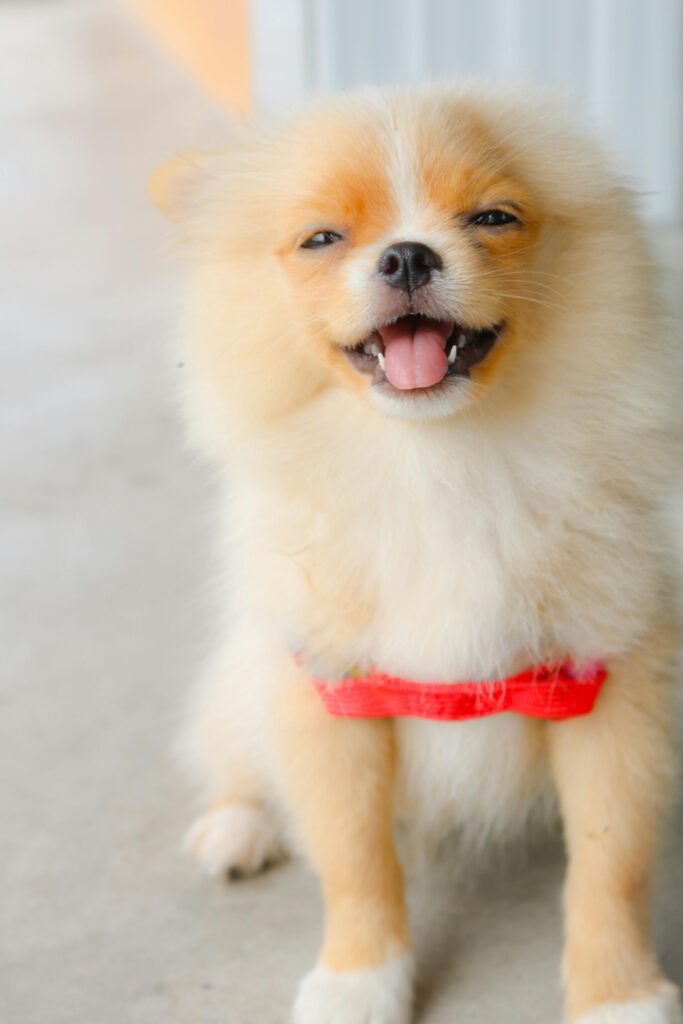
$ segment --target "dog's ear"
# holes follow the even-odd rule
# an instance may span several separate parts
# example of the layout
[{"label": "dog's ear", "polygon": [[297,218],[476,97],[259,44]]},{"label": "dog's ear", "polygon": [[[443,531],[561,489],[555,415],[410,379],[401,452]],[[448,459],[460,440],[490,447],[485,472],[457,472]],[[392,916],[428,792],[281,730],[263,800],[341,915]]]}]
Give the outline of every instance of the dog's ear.
[{"label": "dog's ear", "polygon": [[152,176],[148,184],[148,192],[152,200],[176,225],[175,238],[185,252],[198,255],[216,252],[230,237],[234,238],[240,231],[241,198],[254,178],[254,168],[258,166],[257,150],[245,138],[233,139],[221,149],[188,151],[162,165]]},{"label": "dog's ear", "polygon": [[197,151],[187,151],[166,162],[155,171],[148,182],[148,192],[155,205],[172,220],[181,222],[185,220],[200,195],[207,180],[212,177],[211,166],[216,158],[216,154]]}]

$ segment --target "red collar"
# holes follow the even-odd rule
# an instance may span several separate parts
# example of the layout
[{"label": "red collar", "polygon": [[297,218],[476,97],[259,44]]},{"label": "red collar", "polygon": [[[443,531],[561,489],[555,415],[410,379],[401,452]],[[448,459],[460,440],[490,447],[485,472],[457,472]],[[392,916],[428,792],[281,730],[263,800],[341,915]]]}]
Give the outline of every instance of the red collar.
[{"label": "red collar", "polygon": [[377,672],[361,677],[352,677],[334,681],[313,678],[313,682],[329,713],[335,716],[359,718],[410,717],[446,721],[473,719],[508,711],[542,719],[561,720],[591,713],[607,674],[606,664],[598,661],[576,666],[570,661],[537,667],[510,678],[488,682],[429,683],[411,681]]}]

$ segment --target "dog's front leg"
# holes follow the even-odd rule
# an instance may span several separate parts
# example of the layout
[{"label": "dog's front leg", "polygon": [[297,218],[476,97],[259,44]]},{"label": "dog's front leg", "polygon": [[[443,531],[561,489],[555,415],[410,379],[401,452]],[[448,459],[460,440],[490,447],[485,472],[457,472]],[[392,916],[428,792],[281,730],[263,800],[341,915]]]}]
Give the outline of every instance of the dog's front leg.
[{"label": "dog's front leg", "polygon": [[402,875],[393,842],[394,736],[390,721],[345,720],[329,716],[310,682],[299,673],[281,692],[276,708],[282,776],[286,796],[306,848],[322,882],[326,913],[324,941],[317,966],[302,982],[294,1010],[295,1024],[407,1024],[411,1017],[412,973]]},{"label": "dog's front leg", "polygon": [[682,1020],[676,988],[662,978],[651,943],[649,920],[650,887],[662,825],[670,800],[674,775],[672,675],[669,643],[664,638],[624,662],[610,667],[610,675],[594,711],[587,716],[549,726],[551,758],[562,809],[569,862],[565,893],[566,943],[564,967],[567,996],[567,1021],[574,1024],[679,1024]]}]

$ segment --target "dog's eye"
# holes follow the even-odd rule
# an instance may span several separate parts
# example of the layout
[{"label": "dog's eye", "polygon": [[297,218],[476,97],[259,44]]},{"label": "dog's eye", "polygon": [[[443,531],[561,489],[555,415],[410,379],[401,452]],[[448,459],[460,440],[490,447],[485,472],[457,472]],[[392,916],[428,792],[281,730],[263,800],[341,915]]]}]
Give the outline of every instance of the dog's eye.
[{"label": "dog's eye", "polygon": [[322,230],[316,232],[301,244],[301,248],[308,249],[315,249],[331,245],[342,240],[342,236],[337,232],[329,230]]},{"label": "dog's eye", "polygon": [[511,223],[518,222],[518,218],[509,212],[496,209],[483,211],[472,218],[472,223],[478,226],[493,227],[500,227]]}]

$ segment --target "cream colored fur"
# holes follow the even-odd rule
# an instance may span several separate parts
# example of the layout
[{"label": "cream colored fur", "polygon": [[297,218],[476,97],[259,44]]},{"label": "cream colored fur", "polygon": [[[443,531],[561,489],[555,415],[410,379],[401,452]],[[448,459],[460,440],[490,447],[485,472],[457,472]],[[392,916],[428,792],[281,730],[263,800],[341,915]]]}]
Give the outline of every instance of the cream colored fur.
[{"label": "cream colored fur", "polygon": [[413,966],[409,957],[391,961],[379,968],[354,972],[348,978],[323,968],[316,968],[302,980],[294,1008],[293,1019],[294,1024],[381,1024],[409,1024],[412,1007],[412,990]]},{"label": "cream colored fur", "polygon": [[645,1000],[623,1004],[610,1004],[603,1006],[581,1018],[579,1024],[680,1024],[683,1020],[679,998],[675,992],[668,989],[665,993]]},{"label": "cream colored fur", "polygon": [[[219,520],[230,598],[224,637],[191,713],[188,750],[209,799],[289,807],[289,836],[316,855],[316,843],[298,822],[300,783],[289,785],[279,721],[282,697],[309,685],[289,653],[302,650],[314,671],[333,678],[359,663],[417,680],[487,680],[557,657],[605,658],[612,666],[661,650],[637,684],[657,693],[658,763],[637,768],[657,809],[666,805],[674,761],[667,726],[673,701],[668,640],[661,637],[670,607],[669,546],[661,513],[671,480],[677,442],[675,408],[678,380],[671,336],[657,303],[653,273],[631,192],[615,176],[597,147],[572,127],[566,112],[545,98],[435,89],[421,93],[368,94],[323,104],[287,126],[262,129],[235,151],[190,161],[173,192],[177,215],[194,266],[183,339],[186,381],[184,403],[193,440],[225,476],[227,497]],[[416,835],[434,839],[456,824],[475,840],[512,831],[553,802],[547,730],[543,723],[505,715],[481,721],[443,724],[403,719],[393,729],[394,758],[376,771],[395,771],[393,810]],[[483,372],[454,396],[408,402],[374,396],[336,363],[338,346],[358,342],[396,298],[379,295],[372,269],[385,244],[405,238],[426,242],[445,255],[447,267],[431,301],[457,318],[489,322],[503,314],[509,326],[491,376]],[[504,277],[482,271],[481,252],[453,229],[446,176],[428,191],[423,174],[432,154],[504,175],[529,197],[535,227]],[[379,227],[323,275],[296,255],[295,231],[325,225],[337,183],[364,175]],[[588,984],[582,967],[569,1019],[577,1020],[613,983]],[[623,860],[648,876],[652,855],[628,840]],[[338,1014],[299,1009],[297,1021],[366,1021],[339,1009]],[[640,1015],[598,1010],[580,1021],[640,1021]],[[600,738],[607,764],[621,737],[606,726]],[[295,221],[306,203],[319,211],[319,223]],[[396,1024],[405,1011],[366,1018]],[[635,722],[632,755],[638,762],[640,727]],[[325,798],[323,773],[309,782]],[[632,814],[626,781],[622,814]],[[355,963],[348,941],[342,961]]]},{"label": "cream colored fur", "polygon": [[211,876],[226,875],[240,876],[256,873],[277,859],[280,847],[276,830],[264,809],[254,805],[242,803],[229,803],[215,806],[197,820],[187,834],[184,843],[185,849],[194,855],[204,870]]}]

